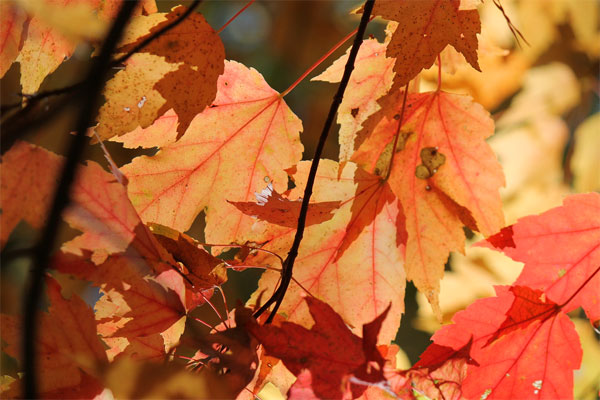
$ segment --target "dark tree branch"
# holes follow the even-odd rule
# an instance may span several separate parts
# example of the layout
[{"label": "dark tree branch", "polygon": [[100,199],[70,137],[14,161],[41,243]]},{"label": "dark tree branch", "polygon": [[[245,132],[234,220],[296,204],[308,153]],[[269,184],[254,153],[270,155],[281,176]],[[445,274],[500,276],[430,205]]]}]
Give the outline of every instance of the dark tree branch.
[{"label": "dark tree branch", "polygon": [[76,134],[71,140],[66,159],[47,222],[37,244],[33,260],[33,268],[24,301],[23,316],[23,338],[24,394],[25,398],[34,399],[38,397],[37,388],[35,342],[38,324],[37,312],[43,292],[45,275],[50,254],[57,234],[62,212],[69,202],[70,189],[76,173],[78,163],[86,142],[86,132],[97,111],[97,105],[110,65],[111,57],[138,2],[138,0],[123,2],[120,10],[105,40],[100,53],[92,65],[80,91],[73,97],[77,99],[81,105],[79,116],[75,126]]},{"label": "dark tree branch", "polygon": [[304,232],[308,208],[320,159],[325,145],[328,134],[334,121],[334,119],[342,100],[352,72],[358,51],[362,43],[364,34],[374,5],[375,0],[367,0],[365,4],[359,27],[344,70],[344,73],[339,85],[338,90],[334,97],[326,120],[317,145],[305,188],[294,241],[283,266],[281,283],[278,288],[269,299],[254,315],[256,318],[266,311],[274,302],[275,305],[268,318],[266,323],[270,323],[273,319],[284,298],[293,274],[293,267]]},{"label": "dark tree branch", "polygon": [[[26,106],[10,117],[2,125],[3,128],[1,153],[3,154],[20,138],[32,129],[41,125],[57,115],[69,104],[77,97],[76,93],[84,88],[84,82],[79,82],[62,88],[23,96],[29,98]],[[184,21],[201,4],[202,0],[195,0],[183,14],[173,21],[159,30],[155,32],[127,53],[110,62],[110,68],[119,66],[135,54],[147,46],[155,40]],[[56,105],[54,109],[50,110],[36,119],[27,118],[27,114],[34,110],[41,100],[51,97],[72,93],[75,95],[64,99]],[[6,105],[1,107],[3,113],[20,106],[21,102]]]}]

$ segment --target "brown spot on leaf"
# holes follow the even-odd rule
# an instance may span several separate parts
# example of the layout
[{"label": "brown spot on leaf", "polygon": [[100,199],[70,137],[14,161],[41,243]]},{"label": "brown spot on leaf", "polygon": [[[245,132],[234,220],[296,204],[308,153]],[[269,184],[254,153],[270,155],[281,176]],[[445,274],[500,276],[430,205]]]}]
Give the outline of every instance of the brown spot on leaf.
[{"label": "brown spot on leaf", "polygon": [[431,177],[433,175],[432,174],[428,168],[426,166],[422,165],[418,165],[416,168],[415,173],[416,177],[420,179],[427,179]]},{"label": "brown spot on leaf", "polygon": [[437,147],[426,147],[421,150],[420,155],[421,160],[422,164],[417,166],[415,171],[415,175],[420,179],[427,179],[433,176],[438,170],[445,162],[446,158],[444,154],[440,153]]},{"label": "brown spot on leaf", "polygon": [[358,114],[359,108],[353,108],[352,107],[351,112],[352,117],[356,118],[357,114]]}]

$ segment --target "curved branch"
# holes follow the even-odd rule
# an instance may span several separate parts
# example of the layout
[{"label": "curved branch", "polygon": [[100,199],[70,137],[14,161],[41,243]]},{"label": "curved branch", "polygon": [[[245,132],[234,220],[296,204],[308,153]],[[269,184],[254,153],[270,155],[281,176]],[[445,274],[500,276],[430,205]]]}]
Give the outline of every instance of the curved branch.
[{"label": "curved branch", "polygon": [[258,317],[274,303],[275,305],[265,323],[270,323],[273,319],[284,298],[288,287],[292,278],[294,262],[298,255],[298,251],[303,235],[305,227],[308,208],[315,180],[319,162],[330,130],[352,73],[359,48],[362,43],[364,34],[374,5],[375,0],[367,0],[364,6],[363,14],[359,26],[358,31],[345,66],[344,73],[337,92],[334,96],[329,112],[322,131],[319,140],[311,166],[304,192],[302,204],[298,220],[297,229],[292,246],[283,265],[281,284],[275,292],[260,309],[255,312],[254,316]]},{"label": "curved branch", "polygon": [[72,138],[47,222],[36,246],[30,280],[24,300],[23,317],[23,339],[24,391],[25,398],[38,398],[36,376],[36,366],[35,341],[37,334],[38,322],[37,313],[42,296],[45,274],[51,251],[56,238],[62,212],[69,202],[71,184],[74,180],[77,166],[86,142],[86,132],[97,111],[97,103],[104,85],[104,81],[110,66],[111,56],[116,47],[128,21],[129,21],[138,2],[138,0],[123,2],[120,10],[105,40],[100,53],[90,69],[80,91],[74,96],[81,104],[80,113],[75,125],[76,135]]}]

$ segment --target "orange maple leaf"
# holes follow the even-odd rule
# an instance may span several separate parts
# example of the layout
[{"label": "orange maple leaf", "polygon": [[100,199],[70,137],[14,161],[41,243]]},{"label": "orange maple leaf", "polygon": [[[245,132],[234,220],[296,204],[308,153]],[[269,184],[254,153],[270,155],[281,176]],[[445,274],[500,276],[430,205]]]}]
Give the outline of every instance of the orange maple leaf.
[{"label": "orange maple leaf", "polygon": [[402,87],[417,75],[421,70],[431,67],[439,53],[449,44],[462,54],[475,69],[480,70],[478,63],[477,50],[478,46],[477,35],[481,30],[479,15],[477,10],[459,10],[460,0],[382,0],[375,3],[373,11],[373,15],[379,15],[386,19],[399,22],[398,26],[392,36],[387,48],[387,56],[397,58],[394,68],[396,74],[394,85]]},{"label": "orange maple leaf", "polygon": [[206,241],[214,243],[244,242],[254,235],[251,228],[256,221],[225,201],[254,201],[254,192],[259,191],[264,187],[266,177],[273,182],[276,190],[283,192],[287,187],[287,174],[285,170],[296,164],[300,160],[302,148],[299,138],[301,123],[287,106],[279,94],[270,88],[259,73],[238,63],[231,61],[226,63],[225,71],[218,81],[218,94],[213,106],[196,116],[184,136],[175,143],[164,146],[154,157],[138,157],[122,169],[129,179],[128,193],[144,221],[154,222],[182,231],[188,230],[195,218],[202,210],[206,208]]},{"label": "orange maple leaf", "polygon": [[438,304],[439,282],[450,251],[463,251],[464,243],[463,224],[488,236],[498,231],[505,224],[498,189],[505,184],[501,167],[491,149],[484,140],[493,134],[493,122],[486,111],[468,97],[437,91],[428,93],[409,95],[397,149],[393,152],[391,148],[399,123],[399,113],[389,118],[385,114],[352,158],[371,171],[379,171],[379,164],[387,166],[393,153],[393,165],[389,178],[390,187],[402,204],[406,218],[406,230],[408,234],[406,249],[406,266],[407,276],[427,297],[435,311],[439,313]]}]

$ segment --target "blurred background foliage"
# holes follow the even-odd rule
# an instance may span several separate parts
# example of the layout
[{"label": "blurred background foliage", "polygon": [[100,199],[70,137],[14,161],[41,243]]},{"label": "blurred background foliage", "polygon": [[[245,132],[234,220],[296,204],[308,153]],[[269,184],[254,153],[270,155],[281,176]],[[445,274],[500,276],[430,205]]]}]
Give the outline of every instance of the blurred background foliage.
[{"label": "blurred background foliage", "polygon": [[[600,32],[599,28],[600,2],[596,0],[505,0],[501,2],[507,15],[526,40],[518,43],[508,27],[505,18],[491,0],[485,0],[480,7],[482,23],[479,52],[481,73],[471,69],[453,49],[447,48],[442,54],[442,85],[444,90],[469,94],[489,111],[496,122],[496,134],[489,140],[505,171],[507,186],[501,190],[507,224],[513,223],[522,216],[539,213],[559,205],[568,193],[600,191]],[[358,25],[358,17],[348,13],[361,3],[357,1],[256,1],[221,33],[228,58],[257,69],[274,89],[281,92],[336,43]],[[486,249],[467,247],[466,254],[451,254],[441,286],[440,300],[445,323],[477,298],[494,295],[493,286],[513,283],[523,266],[500,254]],[[339,49],[286,97],[286,101],[303,122],[304,159],[310,160],[337,85],[310,81],[346,51],[348,43]],[[1,261],[1,312],[18,314],[29,261],[18,252],[33,245],[37,233],[23,222],[9,239]],[[409,283],[406,295],[406,312],[396,340],[406,354],[400,364],[405,367],[415,362],[428,343],[430,335],[440,326],[425,299]],[[580,312],[573,312],[573,317],[584,348],[583,365],[575,374],[575,399],[597,399],[600,379],[600,349],[598,335]],[[78,81],[85,73],[93,47],[82,42],[71,57],[43,81],[39,91],[57,89]],[[75,113],[68,110],[25,139],[61,154]],[[230,306],[238,300],[245,301],[256,287],[259,272],[249,270],[241,273],[232,273],[224,289]],[[198,9],[216,30],[245,5],[246,1],[204,1]],[[0,83],[2,105],[20,101],[20,64],[15,62]],[[107,148],[119,166],[136,156],[154,152],[124,149],[119,143],[107,142]],[[64,286],[81,293],[92,305],[98,293],[66,277],[60,277]],[[437,68],[436,64],[422,73],[419,83],[422,91],[437,87]],[[325,151],[325,158],[336,159],[339,151],[335,129],[330,135]],[[386,22],[376,18],[369,26],[368,33],[382,41]],[[106,165],[99,145],[90,145],[84,157]],[[203,218],[201,213],[189,234],[199,240],[203,240]],[[158,0],[158,10],[165,12],[184,2]],[[219,321],[207,306],[196,315],[215,324]],[[77,233],[65,225],[56,243],[63,243]],[[3,357],[3,374],[15,364]],[[481,239],[471,234],[470,243]]]}]

